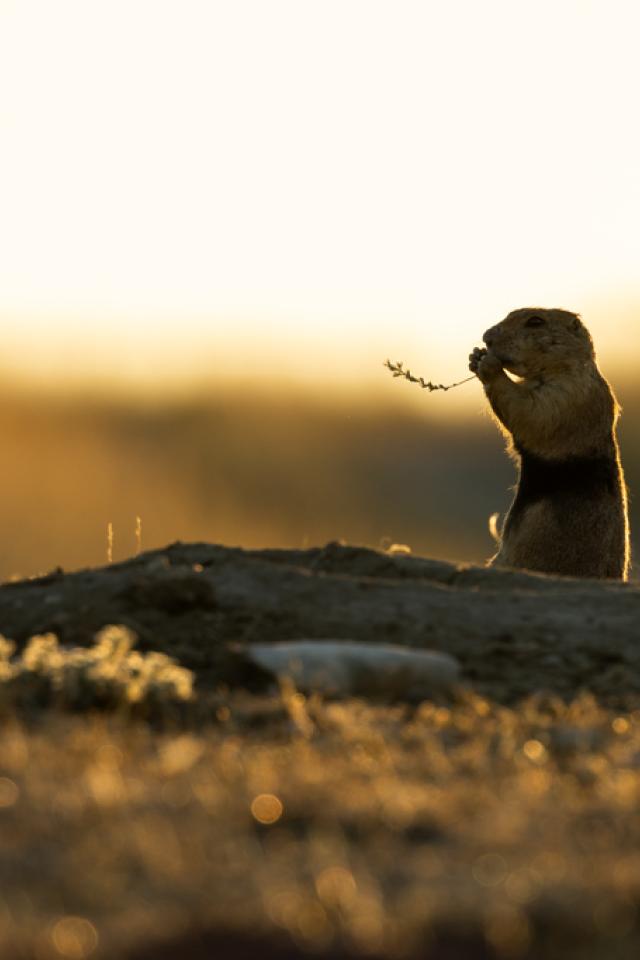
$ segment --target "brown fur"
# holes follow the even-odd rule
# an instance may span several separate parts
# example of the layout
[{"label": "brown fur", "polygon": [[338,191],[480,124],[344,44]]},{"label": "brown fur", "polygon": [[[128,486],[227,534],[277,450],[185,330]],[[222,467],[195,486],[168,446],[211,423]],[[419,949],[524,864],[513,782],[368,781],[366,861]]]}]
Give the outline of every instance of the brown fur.
[{"label": "brown fur", "polygon": [[629,566],[629,539],[626,492],[615,431],[620,409],[611,388],[597,367],[592,339],[577,314],[558,309],[525,308],[514,311],[483,335],[488,349],[476,348],[470,356],[470,368],[482,382],[495,417],[509,440],[509,449],[521,468],[515,499],[503,526],[500,549],[490,563],[564,575],[627,579]]}]

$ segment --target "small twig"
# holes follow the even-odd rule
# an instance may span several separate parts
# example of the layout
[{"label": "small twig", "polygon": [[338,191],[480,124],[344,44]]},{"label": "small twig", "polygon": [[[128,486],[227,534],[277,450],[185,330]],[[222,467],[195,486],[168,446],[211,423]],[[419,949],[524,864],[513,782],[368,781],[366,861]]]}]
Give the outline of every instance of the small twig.
[{"label": "small twig", "polygon": [[112,565],[113,561],[113,550],[114,540],[113,523],[109,522],[107,525],[107,563]]},{"label": "small twig", "polygon": [[135,534],[136,540],[136,556],[140,554],[142,550],[142,521],[140,516],[136,516]]},{"label": "small twig", "polygon": [[423,389],[427,389],[431,392],[437,390],[447,391],[476,378],[475,373],[470,377],[458,382],[449,385],[435,384],[430,381],[425,381],[423,377],[416,377],[411,374],[410,370],[404,370],[402,362],[393,363],[388,359],[384,362],[384,366],[392,372],[393,377],[403,377],[413,383],[418,383]]}]

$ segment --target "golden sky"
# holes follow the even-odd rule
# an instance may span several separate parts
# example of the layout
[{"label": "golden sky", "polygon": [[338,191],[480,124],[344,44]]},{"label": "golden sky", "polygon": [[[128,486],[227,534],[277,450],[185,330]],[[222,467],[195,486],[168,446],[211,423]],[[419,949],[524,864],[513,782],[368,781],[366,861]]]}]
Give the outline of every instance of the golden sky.
[{"label": "golden sky", "polygon": [[380,363],[389,354],[429,377],[447,379],[465,375],[467,354],[486,327],[521,305],[563,306],[583,313],[606,365],[624,361],[637,367],[640,344],[640,57],[640,3],[632,0],[185,0],[0,0],[0,310],[3,369],[50,378],[119,379],[143,387],[196,378],[214,384],[243,376],[336,383],[385,379]]}]

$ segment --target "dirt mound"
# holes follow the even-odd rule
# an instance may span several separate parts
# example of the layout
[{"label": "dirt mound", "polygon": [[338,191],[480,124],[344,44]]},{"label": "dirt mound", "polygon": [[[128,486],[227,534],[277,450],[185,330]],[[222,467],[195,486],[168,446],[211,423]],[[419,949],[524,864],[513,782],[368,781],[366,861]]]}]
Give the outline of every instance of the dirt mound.
[{"label": "dirt mound", "polygon": [[226,685],[259,688],[268,678],[236,651],[243,643],[322,638],[392,643],[447,652],[460,661],[463,683],[505,703],[544,689],[570,698],[584,687],[611,704],[637,700],[640,693],[640,587],[633,584],[568,579],[460,565],[335,543],[306,550],[244,550],[216,545],[176,543],[119,564],[67,574],[59,569],[42,578],[7,583],[0,587],[0,632],[22,645],[34,634],[54,632],[63,644],[88,645],[105,624],[124,624],[137,633],[140,649],[165,652],[195,672],[200,686]]}]

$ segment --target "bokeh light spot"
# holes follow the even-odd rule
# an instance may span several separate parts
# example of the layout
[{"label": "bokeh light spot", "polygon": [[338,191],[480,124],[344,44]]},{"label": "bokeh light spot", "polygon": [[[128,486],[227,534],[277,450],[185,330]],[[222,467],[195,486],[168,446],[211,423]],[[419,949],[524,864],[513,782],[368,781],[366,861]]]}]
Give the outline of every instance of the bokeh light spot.
[{"label": "bokeh light spot", "polygon": [[73,916],[66,916],[57,921],[53,928],[51,937],[54,945],[59,954],[72,960],[83,960],[91,955],[96,949],[98,942],[98,934],[92,923],[84,918]]},{"label": "bokeh light spot", "polygon": [[282,815],[283,811],[283,807],[282,803],[278,797],[272,794],[260,794],[254,798],[251,804],[251,812],[255,819],[262,824],[269,825],[278,821]]},{"label": "bokeh light spot", "polygon": [[547,751],[544,745],[537,739],[531,739],[526,741],[523,747],[523,752],[528,759],[535,763],[544,763],[547,757]]},{"label": "bokeh light spot", "polygon": [[611,725],[613,730],[616,734],[624,734],[628,732],[630,728],[630,724],[628,720],[624,717],[619,716],[619,717],[614,718]]},{"label": "bokeh light spot", "polygon": [[490,887],[499,885],[504,879],[507,873],[507,865],[504,859],[501,855],[494,853],[488,853],[477,858],[474,862],[472,869],[472,873],[475,879],[480,885]]}]

